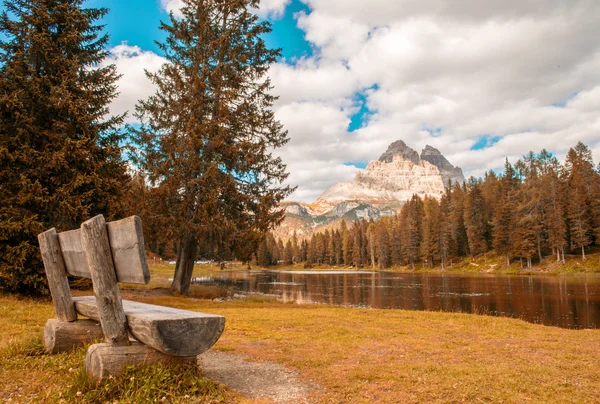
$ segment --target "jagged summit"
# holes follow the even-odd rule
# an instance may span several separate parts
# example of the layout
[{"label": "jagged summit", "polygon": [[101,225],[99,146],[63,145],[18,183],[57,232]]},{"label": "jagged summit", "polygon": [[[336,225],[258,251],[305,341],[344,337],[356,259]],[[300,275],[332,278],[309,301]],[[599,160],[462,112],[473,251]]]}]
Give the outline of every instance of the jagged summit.
[{"label": "jagged summit", "polygon": [[404,141],[398,140],[389,145],[387,150],[380,156],[379,161],[391,163],[393,160],[394,155],[398,155],[402,157],[406,160],[413,162],[415,164],[419,164],[420,160],[419,154],[414,150],[406,145]]},{"label": "jagged summit", "polygon": [[359,171],[353,180],[336,184],[324,192],[315,202],[321,206],[333,205],[346,201],[357,201],[372,204],[383,204],[390,201],[399,202],[405,201],[413,195],[440,197],[449,181],[456,182],[465,182],[461,169],[452,165],[437,149],[427,145],[420,155],[400,139],[391,144],[378,160],[371,161],[364,171]]},{"label": "jagged summit", "polygon": [[426,145],[426,147],[422,150],[420,158],[423,160],[427,161],[437,167],[441,173],[444,184],[447,187],[449,179],[453,183],[463,183],[465,180],[461,168],[453,166],[441,153],[438,149],[431,147],[433,146]]},{"label": "jagged summit", "polygon": [[422,197],[428,196],[438,198],[443,195],[449,179],[453,182],[465,182],[461,169],[452,165],[438,150],[428,145],[422,151],[420,155],[403,141],[399,140],[392,143],[378,160],[371,161],[364,170],[358,171],[352,181],[338,183],[326,190],[313,204],[304,204],[289,202],[284,205],[286,209],[286,219],[279,228],[280,234],[290,236],[296,231],[300,234],[306,235],[319,228],[342,218],[346,220],[354,220],[358,218],[376,218],[394,213],[406,201],[416,194]]}]

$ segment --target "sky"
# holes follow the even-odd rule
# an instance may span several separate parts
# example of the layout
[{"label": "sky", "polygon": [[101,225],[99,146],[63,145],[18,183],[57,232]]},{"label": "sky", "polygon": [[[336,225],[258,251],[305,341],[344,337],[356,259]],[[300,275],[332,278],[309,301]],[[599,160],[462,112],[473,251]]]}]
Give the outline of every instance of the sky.
[{"label": "sky", "polygon": [[[378,157],[392,141],[401,139],[418,152],[428,144],[439,149],[453,164],[462,167],[466,176],[482,177],[488,169],[501,170],[507,157],[512,163],[530,150],[538,152],[544,147],[563,160],[569,148],[581,140],[592,149],[596,164],[600,155],[600,8],[595,0],[263,0],[257,14],[273,23],[273,32],[264,38],[268,46],[282,48],[282,57],[268,72],[279,100],[274,105],[275,115],[289,132],[290,142],[277,152],[288,166],[290,184],[299,188],[289,199],[310,203],[335,182],[352,180],[357,170]],[[156,91],[144,76],[143,70],[156,71],[165,61],[154,41],[165,39],[158,27],[160,20],[166,20],[168,11],[178,12],[181,0],[88,0],[85,6],[110,8],[110,12],[103,22],[110,37],[110,55],[104,63],[114,63],[122,76],[119,82],[119,96],[110,108],[114,114],[133,110],[136,102]],[[131,113],[128,120],[135,123]]]}]

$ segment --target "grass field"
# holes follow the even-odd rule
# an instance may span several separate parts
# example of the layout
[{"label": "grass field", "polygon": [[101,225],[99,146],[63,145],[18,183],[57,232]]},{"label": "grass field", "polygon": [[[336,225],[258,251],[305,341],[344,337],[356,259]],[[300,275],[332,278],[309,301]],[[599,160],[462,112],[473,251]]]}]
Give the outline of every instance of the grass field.
[{"label": "grass field", "polygon": [[[253,298],[220,302],[201,299],[203,290],[195,290],[195,297],[173,297],[163,290],[125,289],[123,298],[224,315],[227,320],[225,332],[213,349],[244,354],[256,361],[273,361],[296,371],[302,380],[316,386],[308,401],[317,403],[418,402],[600,402],[600,330],[569,330],[530,324],[520,320],[463,314],[344,308],[316,305],[285,304]],[[48,356],[41,352],[41,332],[46,319],[54,317],[51,302],[0,296],[0,400],[18,402],[114,402],[144,402],[154,398],[159,402],[253,402],[219,385],[183,369],[157,368],[133,370],[124,377],[99,387],[89,384],[83,376],[83,349],[74,353]],[[152,267],[153,281],[150,287],[161,286],[168,280],[172,267]]]}]

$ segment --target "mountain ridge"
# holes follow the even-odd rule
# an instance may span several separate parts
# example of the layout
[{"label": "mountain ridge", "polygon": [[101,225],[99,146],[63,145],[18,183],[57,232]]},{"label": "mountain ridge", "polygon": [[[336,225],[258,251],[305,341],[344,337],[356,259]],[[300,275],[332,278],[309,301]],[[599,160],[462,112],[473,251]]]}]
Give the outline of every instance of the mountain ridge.
[{"label": "mountain ridge", "polygon": [[442,154],[439,150],[427,145],[420,154],[408,146],[401,139],[389,144],[387,149],[378,160],[371,161],[364,170],[358,170],[353,180],[337,183],[322,193],[314,203],[306,203],[287,201],[282,204],[286,211],[286,218],[274,232],[281,237],[291,237],[295,231],[299,237],[306,237],[323,226],[331,226],[334,222],[342,220],[351,221],[363,218],[368,219],[377,219],[383,216],[393,215],[402,205],[407,200],[416,194],[422,197],[428,196],[438,198],[442,196],[449,184],[465,182],[461,167],[454,167]]}]

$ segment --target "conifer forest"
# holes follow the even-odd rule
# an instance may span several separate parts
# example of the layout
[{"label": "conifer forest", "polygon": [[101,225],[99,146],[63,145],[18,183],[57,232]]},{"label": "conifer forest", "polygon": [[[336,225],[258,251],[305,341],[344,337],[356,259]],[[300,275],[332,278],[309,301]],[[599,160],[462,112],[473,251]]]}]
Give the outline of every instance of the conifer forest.
[{"label": "conifer forest", "polygon": [[397,214],[374,221],[362,219],[353,223],[341,222],[339,228],[315,233],[309,238],[301,239],[295,234],[287,240],[276,240],[272,234],[268,234],[257,250],[258,265],[266,266],[282,262],[286,265],[303,261],[306,268],[315,265],[341,265],[357,267],[385,269],[393,266],[448,267],[453,259],[478,256],[492,251],[503,256],[507,266],[516,259],[523,268],[530,268],[548,257],[564,264],[566,254],[579,254],[583,260],[590,249],[600,244],[600,176],[587,146],[580,142],[570,149],[563,164],[545,149],[538,154],[530,152],[514,164],[506,160],[504,173],[487,172],[484,178],[470,178],[464,185],[453,184],[440,199],[415,196],[405,203]]}]

